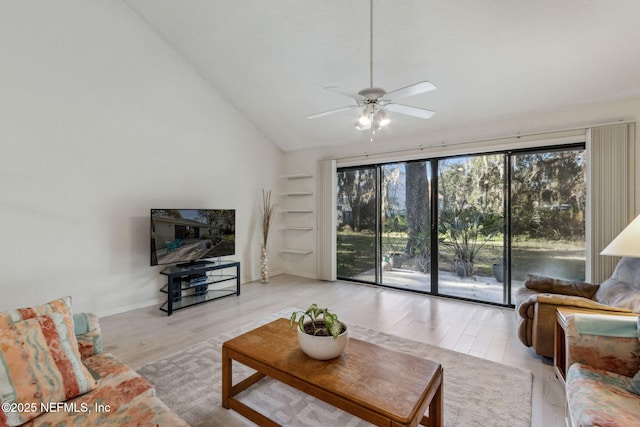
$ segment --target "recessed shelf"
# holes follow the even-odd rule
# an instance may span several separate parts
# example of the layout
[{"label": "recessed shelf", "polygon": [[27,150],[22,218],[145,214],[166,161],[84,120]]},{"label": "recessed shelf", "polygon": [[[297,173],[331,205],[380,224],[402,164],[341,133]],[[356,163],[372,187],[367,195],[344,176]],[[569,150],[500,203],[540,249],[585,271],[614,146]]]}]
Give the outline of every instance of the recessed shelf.
[{"label": "recessed shelf", "polygon": [[314,175],[306,174],[291,174],[289,175],[285,175],[281,176],[281,178],[290,180],[297,179],[301,179],[312,178],[313,176]]},{"label": "recessed shelf", "polygon": [[309,254],[310,254],[314,251],[310,250],[294,249],[293,249],[284,249],[280,251],[281,253],[300,254],[304,255]]},{"label": "recessed shelf", "polygon": [[287,193],[282,193],[279,195],[286,197],[307,196],[309,196],[313,194],[314,193],[308,192],[289,192]]},{"label": "recessed shelf", "polygon": [[297,209],[299,210],[293,209],[286,209],[279,212],[284,213],[302,214],[313,213],[313,210],[303,209]]}]

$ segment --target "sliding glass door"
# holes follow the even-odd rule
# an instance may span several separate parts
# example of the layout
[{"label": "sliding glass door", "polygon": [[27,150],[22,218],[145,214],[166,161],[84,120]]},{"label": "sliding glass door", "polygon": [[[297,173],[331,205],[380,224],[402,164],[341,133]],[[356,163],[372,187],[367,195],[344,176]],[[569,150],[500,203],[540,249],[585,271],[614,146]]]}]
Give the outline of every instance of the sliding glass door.
[{"label": "sliding glass door", "polygon": [[338,277],[374,283],[379,283],[379,272],[377,259],[379,259],[378,250],[379,235],[378,231],[378,195],[379,191],[377,167],[362,167],[364,168],[342,169],[337,172],[337,224],[338,228],[337,239],[337,273]]},{"label": "sliding glass door", "polygon": [[513,305],[515,293],[528,273],[571,279],[583,279],[585,275],[585,203],[586,193],[584,145],[461,156],[338,169],[337,177],[337,251],[338,277],[396,288],[504,305]]},{"label": "sliding glass door", "polygon": [[564,149],[552,151],[535,151],[511,155],[511,283],[514,290],[523,285],[524,278],[528,273],[575,280],[584,280],[586,269],[585,220],[586,198],[586,189],[584,149]]},{"label": "sliding glass door", "polygon": [[505,292],[503,279],[504,229],[504,154],[494,154],[492,155],[464,156],[443,159],[438,162],[438,185],[439,193],[438,216],[439,233],[438,288],[440,294],[481,301],[503,304]]},{"label": "sliding glass door", "polygon": [[381,189],[381,250],[382,260],[381,283],[390,286],[426,292],[431,292],[431,278],[430,274],[431,262],[431,212],[430,205],[431,189],[430,182],[431,170],[430,163],[425,161],[386,164],[380,168],[383,179]]}]

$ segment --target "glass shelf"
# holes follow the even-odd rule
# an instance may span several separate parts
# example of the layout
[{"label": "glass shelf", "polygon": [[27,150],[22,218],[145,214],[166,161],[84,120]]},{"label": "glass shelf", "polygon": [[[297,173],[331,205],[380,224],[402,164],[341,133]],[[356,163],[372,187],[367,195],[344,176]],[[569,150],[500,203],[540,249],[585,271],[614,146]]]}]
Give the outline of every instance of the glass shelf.
[{"label": "glass shelf", "polygon": [[[160,274],[167,276],[167,283],[159,291],[167,295],[167,301],[159,308],[170,316],[173,311],[221,298],[234,295],[240,295],[240,262],[227,260],[211,261],[206,261],[184,266],[173,265],[162,270]],[[235,269],[235,274],[233,274],[225,269]],[[216,270],[221,270],[217,274]]]}]

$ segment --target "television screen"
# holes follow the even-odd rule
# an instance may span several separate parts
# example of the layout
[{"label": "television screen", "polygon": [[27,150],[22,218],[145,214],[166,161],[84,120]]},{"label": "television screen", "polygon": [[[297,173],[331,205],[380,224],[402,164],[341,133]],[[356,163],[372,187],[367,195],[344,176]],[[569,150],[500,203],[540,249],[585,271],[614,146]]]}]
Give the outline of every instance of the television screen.
[{"label": "television screen", "polygon": [[235,209],[151,209],[151,265],[174,264],[181,263],[188,264],[203,259],[235,254]]}]

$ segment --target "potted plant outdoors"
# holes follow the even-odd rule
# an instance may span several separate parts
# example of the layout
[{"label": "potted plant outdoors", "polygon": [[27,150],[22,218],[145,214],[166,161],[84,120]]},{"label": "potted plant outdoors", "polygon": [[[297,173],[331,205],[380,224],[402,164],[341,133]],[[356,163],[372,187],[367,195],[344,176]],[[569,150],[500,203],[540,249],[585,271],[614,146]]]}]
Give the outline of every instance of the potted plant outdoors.
[{"label": "potted plant outdoors", "polygon": [[492,265],[493,273],[495,278],[498,283],[503,283],[504,277],[504,265],[502,259],[498,259],[495,264],[494,262]]},{"label": "potted plant outdoors", "polygon": [[349,340],[347,326],[338,320],[338,316],[334,313],[330,313],[327,308],[319,308],[316,304],[312,304],[305,312],[298,311],[293,312],[290,318],[290,325],[292,329],[297,324],[297,335],[299,344],[303,352],[310,357],[319,360],[327,360],[337,358],[344,350]]},{"label": "potted plant outdoors", "polygon": [[400,245],[401,241],[401,238],[392,236],[388,231],[384,244],[388,245],[390,249],[387,256],[388,256],[391,263],[392,268],[401,268],[404,260],[405,256],[402,246]]}]

